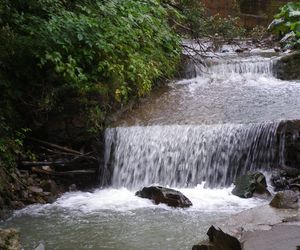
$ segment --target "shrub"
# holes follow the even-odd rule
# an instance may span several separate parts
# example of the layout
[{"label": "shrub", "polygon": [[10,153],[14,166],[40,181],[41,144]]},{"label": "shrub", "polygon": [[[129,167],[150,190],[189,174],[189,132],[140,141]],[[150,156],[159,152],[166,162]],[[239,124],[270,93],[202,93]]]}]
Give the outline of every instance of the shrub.
[{"label": "shrub", "polygon": [[[75,96],[80,100],[82,112],[87,113],[92,120],[86,124],[96,124],[100,127],[110,107],[125,103],[131,99],[146,95],[158,79],[171,76],[175,69],[180,55],[180,38],[173,32],[168,23],[168,13],[158,0],[99,0],[95,1],[85,0],[78,1],[64,0],[2,0],[0,4],[0,86],[2,90],[0,94],[0,103],[4,111],[0,113],[9,121],[8,117],[13,117],[12,123],[18,113],[21,122],[20,127],[29,126],[32,121],[42,124],[48,119],[49,113],[65,110],[65,101],[70,95]],[[13,110],[16,114],[10,115],[8,110]],[[88,131],[94,131],[94,128],[87,128]]]},{"label": "shrub", "polygon": [[280,8],[280,12],[276,15],[275,14],[275,18],[269,26],[268,29],[276,34],[281,38],[281,42],[283,46],[287,49],[288,48],[299,48],[300,46],[300,3],[298,2],[291,2],[287,4]]}]

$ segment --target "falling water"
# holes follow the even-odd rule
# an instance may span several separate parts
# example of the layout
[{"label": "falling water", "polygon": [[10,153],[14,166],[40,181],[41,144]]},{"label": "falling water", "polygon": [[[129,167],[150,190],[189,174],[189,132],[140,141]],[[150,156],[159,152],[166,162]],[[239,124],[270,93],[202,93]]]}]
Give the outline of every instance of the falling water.
[{"label": "falling water", "polygon": [[233,74],[246,74],[263,75],[271,77],[275,75],[275,69],[276,59],[272,58],[268,58],[257,56],[247,58],[237,58],[239,59],[233,58],[221,58],[206,60],[204,64],[198,64],[193,63],[187,64],[186,72],[189,77],[194,77],[198,76],[205,77],[211,75],[225,76],[227,77]]},{"label": "falling water", "polygon": [[[274,59],[261,57],[256,54],[244,57],[232,55],[219,54],[219,58],[207,61],[208,68],[191,65],[187,79],[171,83],[162,91],[154,91],[150,99],[141,103],[105,132],[105,167],[101,169],[102,184],[107,186],[90,192],[77,192],[67,193],[52,204],[30,206],[17,213],[10,219],[0,225],[4,227],[19,227],[23,237],[22,242],[26,249],[35,249],[35,242],[44,241],[47,249],[162,249],[187,250],[204,236],[209,225],[245,209],[266,203],[258,198],[242,199],[231,194],[231,184],[237,176],[249,170],[267,170],[274,165],[285,163],[285,126],[281,126],[281,120],[300,119],[300,83],[295,81],[282,81],[275,78]],[[185,210],[170,208],[162,204],[156,206],[149,200],[134,196],[137,189],[153,183],[177,188],[192,201],[193,206]],[[290,133],[288,140],[292,140],[294,134]]]},{"label": "falling water", "polygon": [[204,181],[211,187],[220,187],[229,186],[237,176],[249,170],[264,169],[266,170],[276,163],[276,150],[277,145],[276,134],[278,123],[263,123],[259,124],[239,124],[201,125],[197,126],[183,125],[137,127],[122,127],[107,129],[105,137],[106,145],[106,168],[112,168],[112,186],[121,187],[137,188],[155,183],[177,187],[194,187]]}]

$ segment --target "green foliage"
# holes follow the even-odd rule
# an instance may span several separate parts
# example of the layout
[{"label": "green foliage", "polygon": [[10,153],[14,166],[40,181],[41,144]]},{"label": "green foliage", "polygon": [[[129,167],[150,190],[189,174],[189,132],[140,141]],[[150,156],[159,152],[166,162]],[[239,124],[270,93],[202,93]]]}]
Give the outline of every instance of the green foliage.
[{"label": "green foliage", "polygon": [[32,125],[29,123],[41,124],[46,123],[50,113],[68,112],[67,101],[71,96],[79,100],[80,112],[86,113],[89,119],[87,131],[94,131],[100,129],[107,113],[111,107],[126,103],[131,99],[148,94],[154,84],[158,79],[171,76],[179,60],[181,50],[179,36],[168,26],[168,10],[161,5],[159,0],[99,0],[95,1],[87,0],[29,0],[25,1],[17,0],[1,0],[0,5],[0,88],[0,104],[3,109],[0,113],[13,128],[13,123],[18,123],[15,129]]},{"label": "green foliage", "polygon": [[234,38],[241,36],[245,34],[245,29],[241,27],[238,23],[239,18],[229,16],[226,18],[224,18],[219,15],[215,15],[211,16],[207,14],[207,11],[200,1],[196,0],[180,0],[179,2],[180,8],[184,17],[193,37],[195,38],[204,37],[210,37],[216,35],[227,39]]},{"label": "green foliage", "polygon": [[280,8],[280,12],[275,16],[275,18],[269,26],[269,30],[277,34],[282,38],[281,41],[285,48],[299,48],[300,46],[300,3],[298,2],[289,2],[289,3]]},{"label": "green foliage", "polygon": [[23,141],[25,137],[26,133],[30,131],[29,129],[25,129],[23,128],[16,132],[11,130],[11,126],[8,125],[3,117],[0,117],[0,162],[4,163],[6,167],[10,168],[14,167],[16,161],[16,157],[20,154],[23,146]]}]

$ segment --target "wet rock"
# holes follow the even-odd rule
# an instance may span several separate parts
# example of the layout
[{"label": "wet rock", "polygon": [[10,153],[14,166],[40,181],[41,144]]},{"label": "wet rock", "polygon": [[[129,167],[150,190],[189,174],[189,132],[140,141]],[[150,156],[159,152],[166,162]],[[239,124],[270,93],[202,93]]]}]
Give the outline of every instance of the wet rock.
[{"label": "wet rock", "polygon": [[33,250],[45,250],[45,247],[43,243],[39,243],[39,245]]},{"label": "wet rock", "polygon": [[275,189],[275,191],[289,190],[300,191],[300,170],[296,168],[286,167],[282,167],[282,169],[273,173],[272,174],[271,178],[271,182]]},{"label": "wet rock", "polygon": [[144,198],[150,199],[156,204],[164,203],[165,204],[172,207],[179,207],[183,208],[192,206],[192,202],[185,196],[180,192],[175,190],[163,187],[157,186],[152,186],[148,187],[145,187],[141,190],[137,192],[136,193],[135,195],[139,197]]},{"label": "wet rock", "polygon": [[20,209],[24,207],[25,206],[23,202],[19,201],[12,201],[11,203],[11,207],[15,209]]},{"label": "wet rock", "polygon": [[267,189],[267,185],[265,177],[261,172],[248,172],[248,173],[237,178],[235,182],[235,187],[231,193],[241,198],[250,198],[254,196],[263,197],[265,197],[270,196],[270,192]]},{"label": "wet rock", "polygon": [[209,241],[202,242],[197,245],[193,246],[192,250],[242,250],[241,245],[237,238],[225,233],[220,229],[219,230],[217,229],[213,226],[211,226],[208,231],[207,234],[209,238]]},{"label": "wet rock", "polygon": [[285,190],[287,191],[281,191],[277,193],[270,203],[270,206],[281,209],[297,209],[299,208],[298,199],[299,194],[290,190]]},{"label": "wet rock", "polygon": [[21,197],[24,199],[26,199],[30,196],[29,195],[27,190],[23,190],[21,193]]},{"label": "wet rock", "polygon": [[0,229],[0,249],[7,250],[19,250],[21,249],[20,242],[20,237],[18,231],[14,229]]},{"label": "wet rock", "polygon": [[53,171],[53,169],[49,166],[42,166],[42,169],[46,171]]},{"label": "wet rock", "polygon": [[43,191],[43,189],[39,187],[35,186],[29,186],[28,189],[30,192],[35,193],[42,193]]},{"label": "wet rock", "polygon": [[245,233],[241,240],[243,243],[243,249],[246,250],[296,250],[300,243],[300,237],[299,239],[300,231],[300,227],[295,225],[287,225],[281,224],[273,226],[270,230],[259,230],[249,231]]},{"label": "wet rock", "polygon": [[51,180],[46,180],[42,181],[40,185],[43,190],[43,191],[51,193],[54,197],[55,196],[59,194],[59,189],[55,181]]},{"label": "wet rock", "polygon": [[299,68],[300,62],[300,52],[295,52],[290,54],[289,54],[282,57],[278,61],[275,66],[277,77],[283,80],[289,80],[300,79],[300,72]]},{"label": "wet rock", "polygon": [[73,192],[77,191],[77,188],[76,184],[71,184],[69,187],[69,192]]},{"label": "wet rock", "polygon": [[241,53],[245,51],[241,48],[239,48],[234,51],[237,53]]},{"label": "wet rock", "polygon": [[281,122],[278,128],[278,136],[280,136],[283,143],[284,150],[282,150],[281,154],[282,154],[281,158],[283,159],[282,166],[278,166],[287,172],[288,176],[296,176],[300,175],[300,120],[288,120],[290,121]]},{"label": "wet rock", "polygon": [[289,183],[287,178],[287,174],[284,170],[280,170],[280,171],[273,172],[271,178],[271,182],[276,191],[280,191],[282,190],[289,189]]},{"label": "wet rock", "polygon": [[276,52],[280,52],[281,50],[281,48],[279,47],[274,47],[274,51]]}]

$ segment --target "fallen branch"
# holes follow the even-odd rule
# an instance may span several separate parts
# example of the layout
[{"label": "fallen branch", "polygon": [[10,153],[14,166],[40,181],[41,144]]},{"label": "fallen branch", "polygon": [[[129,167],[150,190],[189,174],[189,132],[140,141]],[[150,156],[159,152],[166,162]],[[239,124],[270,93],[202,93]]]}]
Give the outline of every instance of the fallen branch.
[{"label": "fallen branch", "polygon": [[81,155],[84,154],[79,151],[75,151],[77,150],[70,149],[66,147],[61,146],[56,144],[51,143],[37,139],[33,138],[29,137],[31,138],[28,138],[29,140],[45,145],[55,149],[61,150],[65,152],[72,153],[77,155]]},{"label": "fallen branch", "polygon": [[81,170],[67,171],[63,172],[49,171],[33,167],[32,167],[31,171],[35,173],[43,174],[47,175],[56,176],[71,176],[75,175],[92,174],[96,174],[96,170]]},{"label": "fallen branch", "polygon": [[60,161],[52,162],[48,161],[38,162],[23,161],[19,163],[21,164],[19,165],[25,166],[26,168],[26,166],[30,167],[37,166],[65,166],[66,164],[66,162],[64,161]]}]

